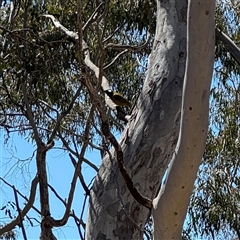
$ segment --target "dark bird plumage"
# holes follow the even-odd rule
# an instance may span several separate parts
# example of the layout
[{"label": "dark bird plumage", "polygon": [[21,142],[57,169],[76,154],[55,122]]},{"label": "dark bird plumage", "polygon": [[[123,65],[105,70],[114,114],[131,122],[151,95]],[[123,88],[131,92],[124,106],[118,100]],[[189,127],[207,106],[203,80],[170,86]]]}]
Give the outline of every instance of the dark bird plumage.
[{"label": "dark bird plumage", "polygon": [[109,90],[104,91],[115,104],[119,106],[126,106],[131,107],[131,103],[119,93],[117,92],[111,91],[113,90],[107,89]]}]

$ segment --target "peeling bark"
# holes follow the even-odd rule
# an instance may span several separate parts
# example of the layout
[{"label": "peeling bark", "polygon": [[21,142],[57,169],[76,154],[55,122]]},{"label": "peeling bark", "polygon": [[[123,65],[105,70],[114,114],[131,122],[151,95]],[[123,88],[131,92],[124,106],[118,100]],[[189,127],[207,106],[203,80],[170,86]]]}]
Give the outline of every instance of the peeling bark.
[{"label": "peeling bark", "polygon": [[[182,89],[185,69],[186,49],[186,23],[187,1],[176,1],[158,2],[158,15],[157,26],[154,45],[149,61],[149,67],[147,76],[143,88],[128,124],[121,138],[120,142],[123,153],[125,166],[137,190],[144,196],[153,199],[156,195],[161,180],[163,176],[177,142],[180,117],[180,111],[182,95]],[[117,165],[114,150],[109,154],[105,155],[94,184],[91,193],[86,231],[86,239],[142,239],[145,224],[150,212],[144,207],[135,201],[128,190]]]}]

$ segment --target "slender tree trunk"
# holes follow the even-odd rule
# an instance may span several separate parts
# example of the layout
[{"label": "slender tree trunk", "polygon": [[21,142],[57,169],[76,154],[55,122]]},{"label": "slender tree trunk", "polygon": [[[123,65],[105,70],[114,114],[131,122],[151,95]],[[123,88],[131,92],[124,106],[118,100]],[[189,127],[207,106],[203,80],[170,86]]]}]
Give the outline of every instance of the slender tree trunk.
[{"label": "slender tree trunk", "polygon": [[52,228],[48,222],[49,219],[51,214],[50,213],[49,203],[48,184],[47,176],[46,163],[46,153],[48,149],[42,142],[41,145],[39,143],[37,150],[37,154],[36,158],[37,164],[39,183],[40,201],[41,213],[42,217],[41,226],[41,234],[40,239],[43,240],[54,240],[56,239],[52,232]]},{"label": "slender tree trunk", "polygon": [[[124,162],[135,186],[141,194],[152,199],[155,197],[161,180],[163,176],[177,142],[180,117],[180,111],[182,95],[182,89],[185,69],[186,53],[186,29],[187,1],[182,1],[175,0],[171,1],[158,1],[156,34],[153,49],[149,61],[149,68],[145,82],[137,103],[133,111],[131,119],[124,132],[120,141],[124,155]],[[137,203],[129,192],[117,166],[113,150],[110,155],[105,155],[91,192],[86,230],[86,239],[142,239],[145,223],[150,214],[149,210]]]},{"label": "slender tree trunk", "polygon": [[188,10],[187,55],[185,79],[184,80],[182,111],[180,131],[180,135],[173,158],[168,178],[165,185],[158,195],[154,202],[153,218],[154,222],[154,239],[181,239],[182,229],[186,214],[189,201],[193,188],[196,176],[205,147],[207,134],[208,124],[210,85],[212,77],[214,58],[215,31],[214,26],[214,18],[215,0],[203,1],[190,0]]}]

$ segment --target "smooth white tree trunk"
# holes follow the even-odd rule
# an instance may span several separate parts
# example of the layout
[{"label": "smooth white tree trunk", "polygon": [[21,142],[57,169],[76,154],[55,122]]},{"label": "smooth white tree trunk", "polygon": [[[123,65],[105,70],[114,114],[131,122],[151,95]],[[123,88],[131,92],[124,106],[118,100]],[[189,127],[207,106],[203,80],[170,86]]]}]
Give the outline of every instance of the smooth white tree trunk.
[{"label": "smooth white tree trunk", "polygon": [[204,1],[190,0],[188,8],[187,48],[187,53],[186,70],[183,91],[183,97],[180,133],[177,145],[173,157],[168,178],[154,202],[153,218],[154,220],[154,239],[181,239],[181,234],[184,220],[197,173],[204,150],[207,136],[209,105],[210,85],[212,77],[214,58],[215,30],[214,25],[214,18],[215,0]]}]

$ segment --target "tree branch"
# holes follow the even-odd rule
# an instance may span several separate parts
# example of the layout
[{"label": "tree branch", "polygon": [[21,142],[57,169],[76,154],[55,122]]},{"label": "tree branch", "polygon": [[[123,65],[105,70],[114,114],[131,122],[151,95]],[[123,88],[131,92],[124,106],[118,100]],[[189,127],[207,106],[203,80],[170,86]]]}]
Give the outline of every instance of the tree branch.
[{"label": "tree branch", "polygon": [[127,50],[126,49],[130,51],[137,52],[135,51],[139,51],[143,49],[148,43],[149,37],[149,35],[146,41],[146,42],[141,45],[137,46],[138,45],[134,46],[128,45],[115,44],[111,43],[107,44],[108,45],[104,48],[107,49],[123,50]]},{"label": "tree branch", "polygon": [[74,220],[78,230],[80,238],[82,239],[80,240],[84,240],[84,238],[81,231],[80,227],[79,220],[75,215],[74,211],[73,212],[74,215],[72,216]]},{"label": "tree branch", "polygon": [[130,51],[127,49],[124,50],[115,56],[113,60],[105,66],[102,68],[105,70],[112,66],[118,58],[119,58],[126,53]]},{"label": "tree branch", "polygon": [[125,23],[124,21],[118,28],[114,30],[114,32],[105,39],[102,41],[104,43],[111,39],[124,25]]},{"label": "tree branch", "polygon": [[91,24],[96,21],[97,21],[97,19],[99,15],[99,11],[100,7],[104,4],[102,3],[100,3],[94,11],[88,20],[82,28],[83,33],[85,32],[90,25]]},{"label": "tree branch", "polygon": [[134,185],[129,175],[128,174],[126,169],[124,165],[123,158],[123,153],[120,145],[113,135],[112,134],[109,129],[109,127],[107,122],[102,122],[102,130],[106,138],[110,141],[114,148],[116,152],[117,158],[117,162],[119,169],[128,188],[128,189],[136,201],[150,210],[152,209],[152,202],[149,198],[145,197],[140,193],[138,191]]},{"label": "tree branch", "polygon": [[29,122],[32,127],[33,132],[34,136],[35,139],[38,147],[40,146],[42,142],[39,135],[36,124],[35,123],[32,110],[30,104],[28,100],[27,92],[25,80],[23,80],[22,83],[22,90],[24,98],[24,100],[26,108],[26,116]]},{"label": "tree branch", "polygon": [[[88,195],[90,195],[90,191],[87,186],[84,180],[84,178],[80,170],[79,173],[79,179],[81,183],[83,188],[85,191],[86,195],[90,196]],[[77,164],[77,163],[73,156],[70,154],[69,153],[70,160],[71,158],[72,163],[74,166],[75,168]]]},{"label": "tree branch", "polygon": [[50,18],[55,26],[55,27],[60,29],[67,35],[72,38],[73,38],[76,42],[78,38],[78,34],[75,32],[69,30],[62,25],[53,15],[48,14],[44,14],[41,16],[48,18]]},{"label": "tree branch", "polygon": [[[30,194],[29,199],[27,203],[21,212],[22,219],[26,215],[33,205],[35,200],[36,190],[37,185],[39,180],[37,175],[32,181],[31,186]],[[9,231],[16,227],[21,221],[21,217],[18,215],[16,219],[15,219],[11,222],[7,224],[1,228],[0,229],[0,236],[4,233]],[[4,179],[0,178],[0,179],[4,181]],[[11,187],[14,188],[14,186]]]},{"label": "tree branch", "polygon": [[220,30],[217,28],[215,28],[216,36],[224,45],[228,51],[232,54],[233,57],[240,66],[240,50],[234,42],[225,34]]},{"label": "tree branch", "polygon": [[[62,141],[64,146],[70,153],[76,157],[78,157],[78,154],[72,150],[69,146],[69,145],[65,139],[63,138],[61,134],[58,135],[58,136],[61,140]],[[82,161],[89,165],[91,167],[97,172],[98,172],[98,167],[92,163],[92,162],[85,158],[83,158]]]},{"label": "tree branch", "polygon": [[93,105],[88,116],[88,117],[84,133],[84,138],[85,140],[83,144],[81,152],[79,155],[77,163],[75,169],[71,184],[71,187],[68,195],[68,199],[66,205],[66,209],[63,217],[59,220],[55,220],[52,218],[50,216],[49,220],[48,218],[50,226],[57,227],[65,225],[69,217],[70,211],[72,204],[74,194],[76,186],[77,177],[80,175],[82,160],[86,150],[88,143],[88,138],[90,130],[90,123],[92,119],[95,108],[95,106]]},{"label": "tree branch", "polygon": [[54,188],[55,187],[52,187],[49,183],[48,186],[58,199],[62,202],[65,207],[66,207],[66,201],[64,201]]},{"label": "tree branch", "polygon": [[16,188],[13,186],[14,195],[17,209],[20,222],[19,224],[22,230],[22,233],[24,240],[27,240],[27,237],[23,222],[23,219],[25,218],[23,218],[21,210],[19,205],[17,193]]},{"label": "tree branch", "polygon": [[75,101],[80,94],[80,93],[82,89],[80,86],[77,91],[73,97],[71,102],[66,110],[61,113],[57,120],[54,128],[51,135],[48,140],[48,143],[51,143],[53,140],[60,126],[61,121],[71,110]]}]

